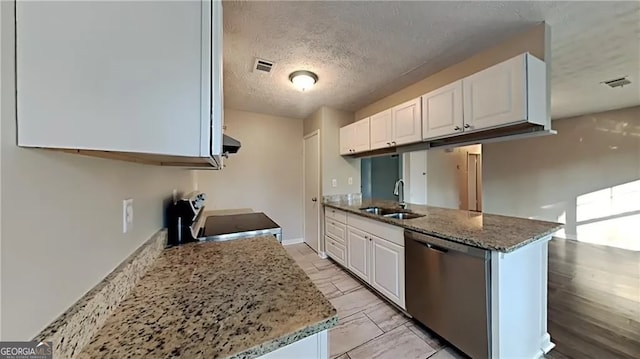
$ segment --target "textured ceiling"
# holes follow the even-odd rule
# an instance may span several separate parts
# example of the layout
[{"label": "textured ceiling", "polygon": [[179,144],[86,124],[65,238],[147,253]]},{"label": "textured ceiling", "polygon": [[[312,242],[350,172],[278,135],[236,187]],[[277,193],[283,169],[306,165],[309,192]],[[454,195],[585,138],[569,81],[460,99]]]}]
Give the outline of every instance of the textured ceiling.
[{"label": "textured ceiling", "polygon": [[[389,2],[305,2],[224,1],[224,85],[225,107],[302,119],[323,105],[345,110],[354,111],[533,26],[541,21],[548,21],[552,30],[552,116],[556,118],[640,104],[640,2],[555,2],[528,1],[500,2],[495,1],[461,2],[457,1]],[[302,69],[312,71],[319,75],[319,82],[312,90],[302,93],[293,88],[288,79],[289,73]],[[256,57],[277,62],[271,75],[251,72]],[[633,83],[623,88],[610,89],[599,82],[629,75]]]}]

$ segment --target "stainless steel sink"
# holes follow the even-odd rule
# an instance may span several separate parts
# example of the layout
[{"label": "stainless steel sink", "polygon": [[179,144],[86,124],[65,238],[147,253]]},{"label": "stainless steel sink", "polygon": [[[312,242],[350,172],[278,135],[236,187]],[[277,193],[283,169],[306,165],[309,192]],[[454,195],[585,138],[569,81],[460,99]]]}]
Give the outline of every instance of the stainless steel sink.
[{"label": "stainless steel sink", "polygon": [[398,212],[398,210],[397,209],[393,209],[378,207],[367,207],[363,208],[359,208],[361,210],[368,213],[376,215],[384,215]]},{"label": "stainless steel sink", "polygon": [[419,214],[415,213],[405,212],[401,212],[397,213],[393,213],[385,214],[383,216],[388,218],[401,219],[401,220],[418,218],[420,217],[424,217],[424,215]]}]

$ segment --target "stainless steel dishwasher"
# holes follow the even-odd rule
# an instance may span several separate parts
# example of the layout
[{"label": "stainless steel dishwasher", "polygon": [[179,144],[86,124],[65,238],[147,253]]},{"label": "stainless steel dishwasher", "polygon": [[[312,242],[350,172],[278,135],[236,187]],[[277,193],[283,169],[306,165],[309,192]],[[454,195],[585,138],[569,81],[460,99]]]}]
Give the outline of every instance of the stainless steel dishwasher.
[{"label": "stainless steel dishwasher", "polygon": [[489,252],[478,248],[464,245],[411,231],[405,231],[406,306],[409,314],[474,359],[490,358],[489,340],[490,296],[489,283],[490,279]]}]

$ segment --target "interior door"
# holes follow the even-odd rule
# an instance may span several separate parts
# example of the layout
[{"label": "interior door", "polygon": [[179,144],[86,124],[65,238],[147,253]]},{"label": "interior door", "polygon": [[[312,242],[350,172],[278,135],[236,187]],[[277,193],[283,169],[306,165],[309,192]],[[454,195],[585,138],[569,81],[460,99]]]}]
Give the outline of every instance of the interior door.
[{"label": "interior door", "polygon": [[423,139],[434,139],[462,133],[463,131],[463,114],[462,81],[457,81],[422,96],[423,133],[422,134]]},{"label": "interior door", "polygon": [[473,211],[480,211],[480,207],[479,194],[480,190],[479,185],[479,154],[468,154],[467,167],[467,178],[468,206],[468,210]]},{"label": "interior door", "polygon": [[406,202],[414,204],[427,205],[427,151],[416,151],[404,154],[403,161],[403,178],[407,179],[406,187]]},{"label": "interior door", "polygon": [[397,106],[392,109],[393,127],[393,145],[397,145],[420,142],[422,137],[421,99],[417,98]]},{"label": "interior door", "polygon": [[369,280],[369,236],[364,232],[348,226],[347,235],[347,266],[352,272],[368,282]]},{"label": "interior door", "polygon": [[392,114],[391,110],[386,110],[370,117],[370,146],[372,150],[375,149],[383,148],[392,146]]},{"label": "interior door", "polygon": [[320,250],[319,240],[320,236],[320,191],[319,185],[320,183],[320,162],[319,157],[320,151],[319,130],[304,138],[304,242],[317,252]]}]

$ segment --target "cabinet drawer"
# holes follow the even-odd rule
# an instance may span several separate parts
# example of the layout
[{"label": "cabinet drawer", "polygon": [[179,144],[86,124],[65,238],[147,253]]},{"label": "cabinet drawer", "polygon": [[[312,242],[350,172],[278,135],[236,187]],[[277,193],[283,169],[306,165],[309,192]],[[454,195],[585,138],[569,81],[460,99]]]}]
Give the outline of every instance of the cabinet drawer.
[{"label": "cabinet drawer", "polygon": [[326,251],[327,255],[339,263],[345,265],[346,254],[345,245],[339,242],[328,236],[325,236],[325,243]]},{"label": "cabinet drawer", "polygon": [[404,228],[388,224],[353,214],[348,214],[347,225],[350,227],[356,228],[365,232],[375,235],[398,245],[404,247]]},{"label": "cabinet drawer", "polygon": [[330,218],[337,221],[342,223],[346,223],[346,216],[347,218],[346,212],[339,210],[338,210],[334,208],[326,207],[325,210],[325,214],[327,218]]},{"label": "cabinet drawer", "polygon": [[325,221],[326,234],[337,240],[339,242],[343,244],[345,243],[346,235],[346,225],[339,222],[331,218],[326,218]]}]

